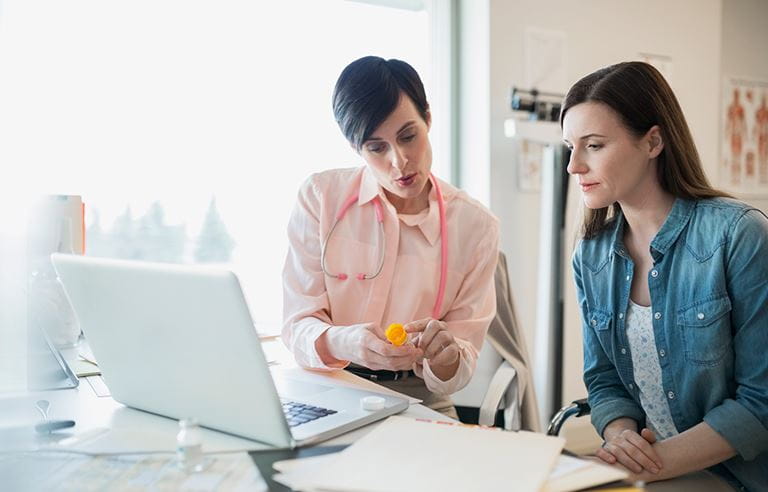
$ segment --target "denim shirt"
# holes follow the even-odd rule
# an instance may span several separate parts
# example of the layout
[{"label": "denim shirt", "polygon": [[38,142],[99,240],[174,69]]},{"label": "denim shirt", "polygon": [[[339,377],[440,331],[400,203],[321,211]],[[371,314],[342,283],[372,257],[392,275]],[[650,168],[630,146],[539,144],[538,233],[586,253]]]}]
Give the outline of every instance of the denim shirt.
[{"label": "denim shirt", "polygon": [[[768,218],[760,211],[735,200],[717,198],[692,201],[677,198],[668,217],[649,247],[654,263],[648,275],[654,334],[662,372],[662,383],[675,425],[681,433],[704,421],[730,443],[738,454],[712,470],[750,490],[768,490]],[[620,417],[631,417],[642,427],[646,421],[633,375],[632,359],[626,333],[625,321],[634,270],[634,264],[623,243],[625,219],[620,215],[595,237],[580,242],[573,256],[574,275],[583,323],[584,345],[584,375],[593,424],[601,436],[608,423]]]}]

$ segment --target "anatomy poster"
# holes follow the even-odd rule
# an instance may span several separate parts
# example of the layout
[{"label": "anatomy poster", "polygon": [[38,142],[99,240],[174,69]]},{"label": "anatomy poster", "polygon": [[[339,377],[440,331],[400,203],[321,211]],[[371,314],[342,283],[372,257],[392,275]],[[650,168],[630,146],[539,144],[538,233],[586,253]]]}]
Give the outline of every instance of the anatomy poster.
[{"label": "anatomy poster", "polygon": [[757,195],[768,196],[768,81],[760,81],[752,79],[729,77],[724,80],[723,104],[722,109],[720,180],[721,187],[738,195]]},{"label": "anatomy poster", "polygon": [[521,139],[520,146],[520,160],[518,170],[518,185],[519,191],[526,192],[536,192],[540,191],[541,183],[541,167],[542,165],[544,144],[534,141],[526,139]]}]

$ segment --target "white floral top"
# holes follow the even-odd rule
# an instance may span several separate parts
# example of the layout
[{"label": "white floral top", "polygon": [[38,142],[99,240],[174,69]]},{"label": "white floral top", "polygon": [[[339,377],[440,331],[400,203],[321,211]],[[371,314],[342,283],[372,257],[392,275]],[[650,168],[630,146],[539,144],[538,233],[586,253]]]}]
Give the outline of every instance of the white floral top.
[{"label": "white floral top", "polygon": [[626,316],[626,332],[631,353],[634,380],[639,390],[640,401],[647,418],[647,426],[656,433],[657,438],[661,440],[679,434],[672,419],[669,405],[663,389],[659,359],[654,336],[652,321],[652,308],[638,305],[631,301]]}]

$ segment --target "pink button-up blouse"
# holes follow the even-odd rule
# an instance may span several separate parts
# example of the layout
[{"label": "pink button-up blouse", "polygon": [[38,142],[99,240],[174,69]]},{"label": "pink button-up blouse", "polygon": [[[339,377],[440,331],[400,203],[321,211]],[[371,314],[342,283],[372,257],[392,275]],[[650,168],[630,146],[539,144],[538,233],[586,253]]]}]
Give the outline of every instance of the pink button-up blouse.
[{"label": "pink button-up blouse", "polygon": [[[434,189],[430,192],[428,208],[416,215],[398,215],[376,180],[366,166],[356,168],[330,170],[310,176],[301,188],[288,226],[289,248],[283,271],[284,306],[283,340],[301,366],[318,369],[339,369],[325,365],[315,349],[315,342],[329,327],[374,322],[380,335],[390,323],[406,323],[431,316],[438,289],[441,261],[439,212]],[[440,315],[460,347],[460,363],[456,374],[449,381],[442,381],[430,370],[428,359],[413,368],[431,392],[448,395],[459,390],[469,382],[476,365],[477,355],[496,309],[495,301],[494,274],[498,256],[498,221],[488,209],[462,191],[445,182],[438,180],[445,201],[448,249],[447,283]],[[326,264],[328,272],[348,274],[346,281],[330,277],[321,270],[321,245],[343,203],[353,193],[358,193],[358,202],[351,206],[336,228],[327,246]],[[381,239],[371,200],[379,195],[384,211],[385,242]],[[375,274],[384,247],[384,263],[380,275],[370,280],[357,280],[357,273]]]}]

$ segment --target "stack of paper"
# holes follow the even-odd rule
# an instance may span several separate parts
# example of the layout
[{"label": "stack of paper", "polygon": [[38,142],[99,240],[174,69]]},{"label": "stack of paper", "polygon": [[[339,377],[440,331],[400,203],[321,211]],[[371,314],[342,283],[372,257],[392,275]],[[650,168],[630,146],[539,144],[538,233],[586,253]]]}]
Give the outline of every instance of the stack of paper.
[{"label": "stack of paper", "polygon": [[385,421],[374,430],[340,453],[302,460],[298,463],[277,463],[275,467],[284,473],[273,478],[299,490],[368,491],[432,491],[507,490],[538,492],[542,489],[564,445],[564,439],[526,432],[507,432],[500,429],[412,419],[395,416]]},{"label": "stack of paper", "polygon": [[561,455],[558,460],[557,464],[550,474],[542,492],[570,492],[600,485],[624,479],[628,477],[627,473],[613,467],[582,459]]}]

